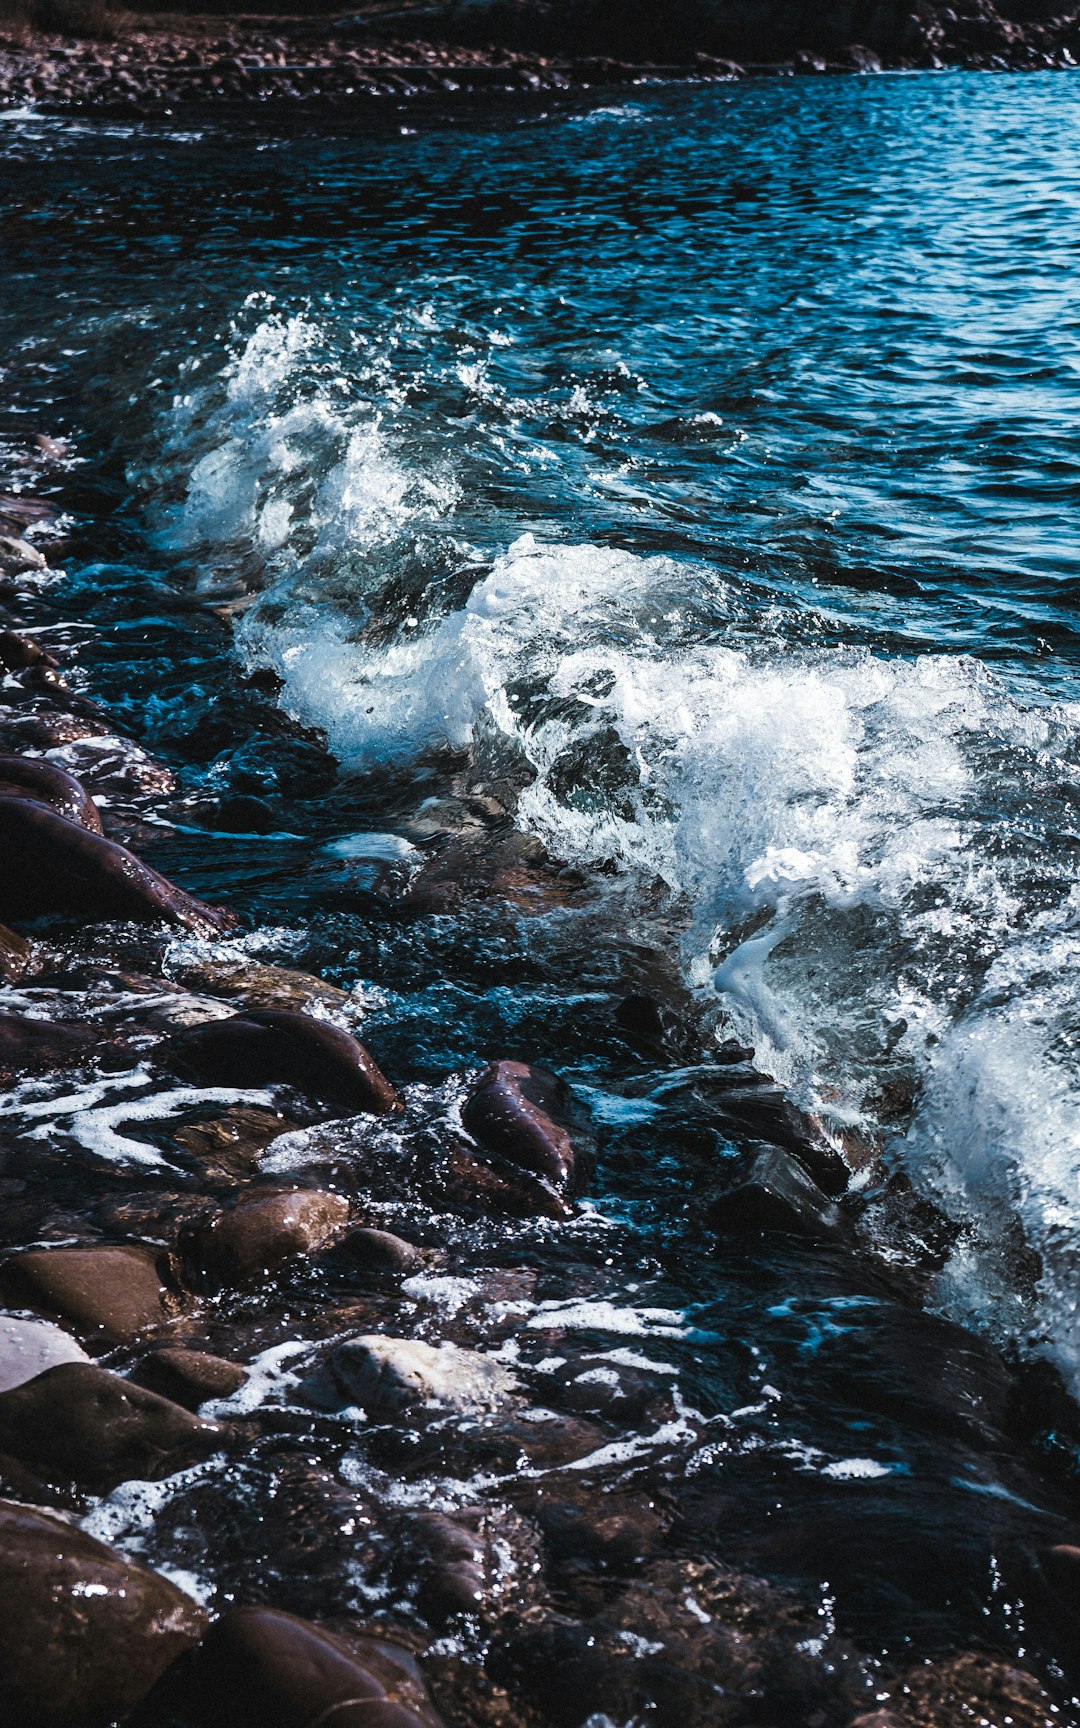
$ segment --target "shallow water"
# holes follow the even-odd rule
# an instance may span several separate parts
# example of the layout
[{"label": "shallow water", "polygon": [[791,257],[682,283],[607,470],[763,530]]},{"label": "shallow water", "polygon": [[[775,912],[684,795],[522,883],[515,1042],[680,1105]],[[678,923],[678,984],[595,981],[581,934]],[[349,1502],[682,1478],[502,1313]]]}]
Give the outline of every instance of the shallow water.
[{"label": "shallow water", "polygon": [[[87,623],[86,682],[193,796],[259,796],[269,834],[164,824],[140,843],[158,867],[250,915],[249,950],[314,966],[368,994],[365,1026],[386,1066],[437,1113],[424,1090],[496,1053],[549,1060],[574,1084],[599,1136],[599,1164],[580,1252],[617,1269],[587,1324],[616,1349],[636,1304],[682,1317],[683,1341],[658,1328],[695,1412],[749,1411],[694,1470],[724,1469],[705,1521],[757,1563],[808,1585],[844,1575],[843,1623],[884,1646],[915,1622],[931,1646],[963,1625],[1010,1624],[990,1551],[1029,1518],[1023,1490],[950,1458],[933,1413],[904,1411],[905,1307],[799,1251],[718,1263],[691,1239],[699,1201],[747,1150],[737,1122],[717,1123],[699,1046],[736,1036],[802,1105],[875,1147],[962,1228],[920,1299],[1017,1354],[1047,1355],[1080,1386],[1076,959],[1080,950],[1080,642],[1072,513],[1080,474],[1080,322],[1072,293],[1080,178],[1071,75],[779,80],[453,118],[405,109],[391,122],[282,135],[192,121],[151,131],[30,116],[4,118],[3,438],[13,485],[26,432],[64,434],[74,454],[45,477],[64,515],[66,582],[40,603],[42,621]],[[585,882],[538,917],[482,902],[452,918],[396,919],[379,893],[471,799],[494,797]],[[642,1054],[616,1013],[627,994],[655,995],[684,1017],[687,1066]],[[324,734],[342,772],[335,782],[317,740],[282,734],[239,672],[275,671],[285,712]],[[72,1132],[82,1148],[115,1148],[125,1118],[88,1104]],[[787,1494],[819,1532],[808,1546],[765,1525]],[[953,1544],[939,1572],[925,1562],[946,1524]]]}]

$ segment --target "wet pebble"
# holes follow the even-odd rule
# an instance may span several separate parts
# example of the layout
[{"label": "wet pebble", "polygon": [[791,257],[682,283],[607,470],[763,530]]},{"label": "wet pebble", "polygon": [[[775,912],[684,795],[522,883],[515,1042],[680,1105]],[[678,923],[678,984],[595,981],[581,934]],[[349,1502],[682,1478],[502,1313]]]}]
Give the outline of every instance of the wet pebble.
[{"label": "wet pebble", "polygon": [[214,1281],[224,1285],[245,1284],[279,1271],[291,1261],[319,1250],[348,1222],[349,1205],[342,1196],[323,1190],[298,1190],[244,1200],[199,1231],[185,1248],[186,1257]]},{"label": "wet pebble", "polygon": [[178,1346],[163,1345],[149,1351],[132,1370],[131,1378],[139,1384],[190,1410],[197,1410],[204,1402],[230,1397],[248,1378],[248,1368],[219,1356]]},{"label": "wet pebble", "polygon": [[574,1149],[567,1129],[557,1118],[569,1109],[569,1090],[553,1073],[537,1066],[514,1061],[499,1061],[486,1068],[471,1086],[461,1112],[463,1126],[482,1148],[560,1188],[570,1183],[574,1173]]},{"label": "wet pebble", "polygon": [[45,1311],[68,1323],[86,1342],[101,1346],[128,1341],[176,1316],[183,1302],[164,1281],[159,1270],[163,1256],[140,1246],[95,1244],[27,1250],[13,1255],[0,1265],[0,1291],[8,1302]]}]

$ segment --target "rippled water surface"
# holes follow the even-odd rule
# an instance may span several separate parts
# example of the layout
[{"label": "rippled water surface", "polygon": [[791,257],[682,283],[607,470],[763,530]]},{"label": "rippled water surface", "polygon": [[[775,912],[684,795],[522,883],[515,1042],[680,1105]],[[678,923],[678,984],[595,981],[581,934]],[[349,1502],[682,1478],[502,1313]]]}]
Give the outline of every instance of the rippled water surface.
[{"label": "rippled water surface", "polygon": [[[1072,75],[778,81],[596,98],[555,110],[442,117],[410,109],[378,124],[280,134],[192,122],[151,132],[23,115],[3,119],[2,430],[16,487],[21,439],[38,428],[70,439],[74,457],[49,483],[65,513],[67,582],[47,604],[98,631],[83,657],[87,684],[189,788],[264,800],[269,835],[163,828],[143,846],[158,866],[247,911],[261,941],[371,990],[373,1031],[395,1072],[427,1085],[494,1052],[545,1058],[574,1081],[601,1138],[595,1206],[662,1254],[656,1298],[788,1366],[778,1470],[838,1459],[816,1511],[853,1567],[841,1502],[908,1534],[888,1588],[869,1566],[859,1597],[875,1636],[896,1609],[891,1589],[932,1595],[912,1533],[983,1517],[971,1494],[1012,1491],[949,1472],[876,1380],[893,1351],[888,1305],[838,1292],[812,1258],[779,1265],[771,1305],[686,1240],[697,1196],[747,1146],[712,1122],[690,1067],[644,1063],[615,1012],[627,995],[658,997],[709,1041],[737,1037],[800,1103],[907,1175],[962,1228],[925,1294],[930,1306],[1078,1376],[1080,819],[1080,664],[1076,524],[1080,463],[1080,146]],[[504,810],[585,882],[535,918],[481,904],[455,920],[393,921],[378,893],[470,799]],[[238,673],[274,670],[285,712],[324,734],[342,773],[323,771],[318,743],[276,733]],[[959,1536],[938,1610],[985,1589],[979,1535]],[[706,1350],[695,1395],[707,1406],[731,1390]],[[852,1360],[873,1384],[869,1423],[851,1389]]]}]

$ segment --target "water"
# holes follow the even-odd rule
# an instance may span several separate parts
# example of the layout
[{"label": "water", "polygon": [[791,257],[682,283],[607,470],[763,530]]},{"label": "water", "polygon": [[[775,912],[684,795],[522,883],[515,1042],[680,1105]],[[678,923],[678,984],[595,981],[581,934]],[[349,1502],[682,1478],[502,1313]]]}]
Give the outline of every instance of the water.
[{"label": "water", "polygon": [[[832,1563],[854,1577],[844,1612],[871,1641],[895,1636],[893,1589],[925,1619],[990,1615],[982,1490],[1022,1505],[1013,1489],[945,1469],[934,1416],[902,1416],[885,1384],[905,1312],[876,1286],[855,1295],[810,1256],[721,1265],[685,1240],[699,1202],[746,1151],[737,1124],[717,1122],[695,1053],[730,1037],[837,1134],[876,1150],[959,1227],[919,1299],[1017,1357],[1047,1357],[1080,1388],[1077,955],[1080,951],[1080,643],[1073,511],[1079,477],[1080,323],[1073,294],[1080,181],[1073,78],[1057,74],[808,80],[635,93],[547,110],[447,118],[405,110],[384,123],[275,136],[254,126],[146,131],[15,115],[0,128],[7,201],[1,323],[8,398],[0,422],[16,483],[22,434],[40,427],[70,439],[73,456],[45,476],[64,511],[66,580],[42,615],[91,623],[86,686],[178,773],[186,796],[261,796],[270,834],[208,832],[197,817],[144,838],[152,862],[250,914],[249,947],[364,984],[385,1064],[424,1092],[494,1052],[548,1059],[575,1083],[600,1133],[595,1212],[654,1256],[647,1298],[770,1357],[745,1394],[780,1377],[785,1409],[762,1416],[773,1473],[812,1472],[896,1544],[898,1577],[885,1589],[836,1515],[836,1554],[785,1563],[804,1582]],[[482,901],[435,920],[394,919],[380,886],[477,801],[494,799],[578,877],[531,918]],[[619,1028],[618,1001],[645,991],[691,1023],[686,1067],[644,1056]],[[271,668],[284,712],[324,735],[343,772],[335,783],[316,742],[275,731],[267,702],[237,677]],[[689,1369],[702,1410],[742,1396],[722,1355]],[[924,1549],[942,1518],[962,1531],[946,1582],[926,1584]],[[760,1439],[725,1467],[757,1506]],[[738,1527],[758,1563],[777,1563],[774,1543]],[[872,1417],[845,1383],[856,1361]]]}]

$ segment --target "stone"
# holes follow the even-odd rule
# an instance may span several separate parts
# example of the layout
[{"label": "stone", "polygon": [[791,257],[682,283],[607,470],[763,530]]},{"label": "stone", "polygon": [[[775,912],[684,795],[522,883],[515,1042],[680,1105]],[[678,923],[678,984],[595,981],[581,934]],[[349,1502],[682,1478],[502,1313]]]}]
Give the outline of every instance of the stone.
[{"label": "stone", "polygon": [[343,990],[313,975],[244,958],[222,960],[197,957],[169,964],[172,975],[189,988],[236,1001],[249,1008],[265,1009],[286,1008],[304,1012],[317,1007],[344,1012],[355,1012],[355,999]]},{"label": "stone", "polygon": [[342,1196],[323,1190],[303,1189],[242,1201],[195,1235],[190,1252],[203,1271],[222,1284],[243,1284],[274,1273],[294,1259],[316,1252],[348,1221],[349,1205]]},{"label": "stone", "polygon": [[35,968],[35,955],[32,943],[0,923],[0,976],[8,983],[18,982]]},{"label": "stone", "polygon": [[0,1264],[0,1294],[13,1305],[25,1305],[54,1315],[66,1322],[87,1342],[103,1346],[129,1341],[153,1327],[164,1324],[178,1312],[181,1304],[159,1276],[159,1255],[140,1246],[95,1244],[87,1246],[63,1246],[21,1251]]},{"label": "stone", "polygon": [[215,1622],[192,1663],[188,1686],[189,1709],[202,1728],[317,1728],[434,1728],[438,1723],[405,1669],[397,1670],[378,1655],[382,1647],[371,1641],[369,1656],[361,1640],[348,1641],[333,1632],[289,1614],[265,1608],[233,1608]]},{"label": "stone", "polygon": [[460,1413],[493,1410],[505,1405],[519,1390],[519,1381],[509,1369],[487,1356],[447,1342],[438,1345],[372,1333],[343,1343],[335,1349],[327,1365],[332,1383],[348,1402],[358,1403],[372,1420],[389,1420],[407,1410],[428,1405]]},{"label": "stone", "polygon": [[2,1315],[0,1319],[0,1395],[21,1385],[50,1368],[63,1363],[88,1362],[89,1358],[73,1337],[49,1322]]},{"label": "stone", "polygon": [[88,1026],[30,1018],[23,1014],[0,1013],[0,1073],[12,1078],[45,1071],[53,1072],[79,1066],[101,1040],[101,1034]]},{"label": "stone", "polygon": [[46,559],[40,551],[22,538],[6,534],[0,534],[0,571],[7,575],[32,570],[40,571],[46,568]]},{"label": "stone", "polygon": [[152,1349],[132,1370],[131,1379],[190,1410],[196,1410],[206,1401],[228,1398],[243,1385],[249,1375],[246,1367],[219,1356],[176,1346],[165,1345]]},{"label": "stone", "polygon": [[77,779],[60,766],[42,759],[22,756],[0,755],[0,794],[11,792],[18,796],[49,805],[70,820],[98,834],[102,833],[101,819],[97,808],[89,794]]},{"label": "stone", "polygon": [[492,1063],[474,1082],[462,1107],[461,1118],[466,1131],[484,1149],[560,1188],[568,1184],[574,1174],[574,1151],[568,1130],[555,1119],[569,1105],[569,1090],[550,1071],[528,1064],[506,1060]]},{"label": "stone", "polygon": [[314,1017],[289,1010],[250,1010],[178,1035],[158,1052],[159,1060],[209,1083],[242,1087],[287,1084],[351,1113],[384,1114],[401,1108],[400,1096],[378,1068],[364,1047],[350,1034]]},{"label": "stone", "polygon": [[163,1577],[137,1565],[60,1518],[32,1508],[0,1501],[0,1697],[4,1702],[4,1720],[14,1728],[102,1728],[127,1714],[146,1696],[163,1672],[199,1639],[208,1620],[204,1610]]},{"label": "stone", "polygon": [[213,1452],[223,1443],[224,1432],[218,1424],[201,1420],[178,1404],[88,1362],[68,1362],[49,1368],[15,1389],[0,1393],[0,1448],[55,1480],[69,1480],[102,1493],[123,1481],[159,1479]]},{"label": "stone", "polygon": [[57,668],[58,662],[30,638],[12,630],[0,630],[0,670],[7,672],[18,672],[33,667]]},{"label": "stone", "polygon": [[420,1250],[395,1234],[366,1226],[360,1226],[351,1230],[336,1243],[323,1260],[323,1264],[336,1271],[349,1271],[364,1275],[403,1275],[414,1269],[421,1260]]},{"label": "stone", "polygon": [[92,832],[53,809],[18,797],[0,794],[0,912],[5,918],[77,913],[95,919],[127,919],[174,924],[202,935],[219,933],[231,923],[227,915],[194,899],[143,863],[124,847]]},{"label": "stone", "polygon": [[847,1232],[844,1217],[794,1157],[772,1148],[757,1155],[745,1180],[722,1196],[708,1209],[708,1225],[724,1234],[777,1233],[822,1239],[843,1238]]}]

